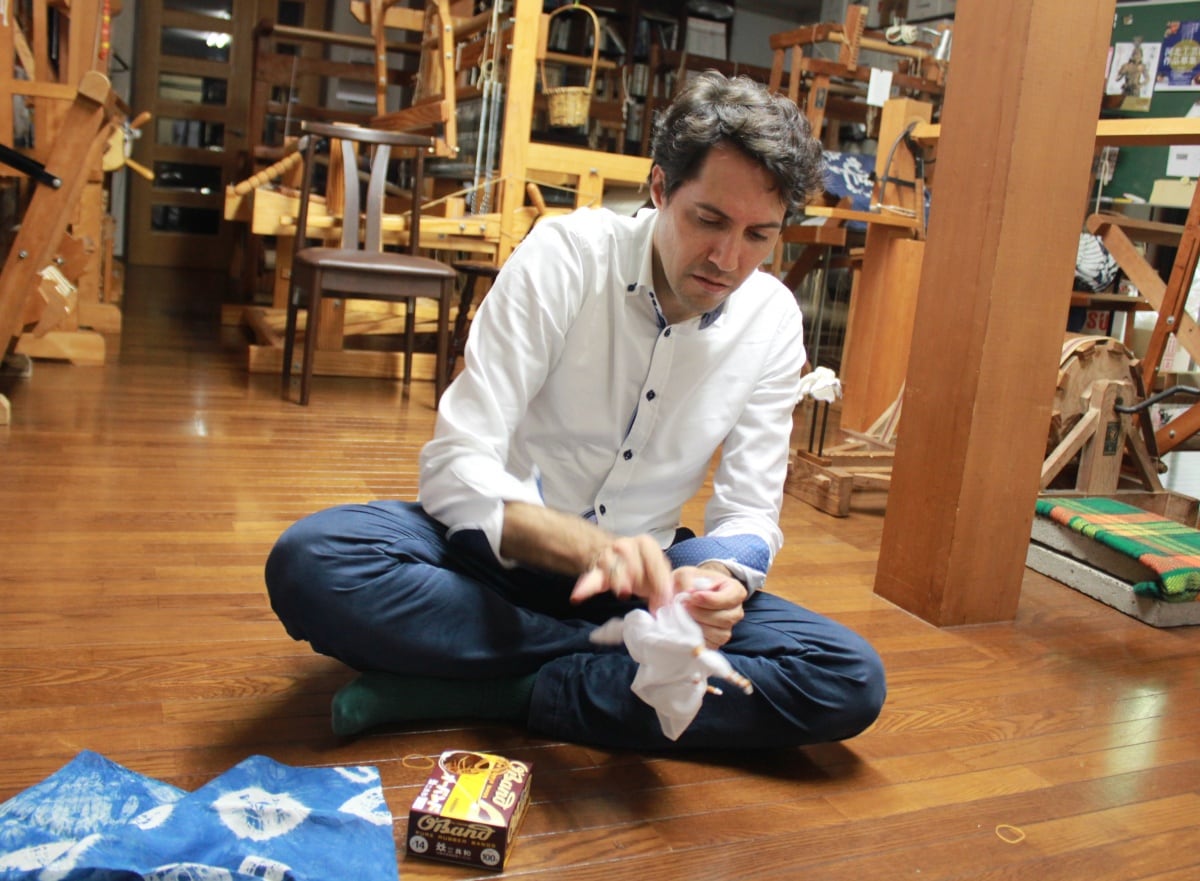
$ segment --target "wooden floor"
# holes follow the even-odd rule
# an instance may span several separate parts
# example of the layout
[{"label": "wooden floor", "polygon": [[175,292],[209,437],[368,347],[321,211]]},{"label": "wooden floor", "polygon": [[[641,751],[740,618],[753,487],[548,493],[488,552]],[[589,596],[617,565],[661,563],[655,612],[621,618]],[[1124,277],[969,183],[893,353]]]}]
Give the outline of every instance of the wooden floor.
[{"label": "wooden floor", "polygon": [[491,750],[534,762],[533,802],[506,874],[559,879],[1011,879],[1015,881],[1180,881],[1200,877],[1195,830],[1200,804],[1200,628],[1158,631],[1029,572],[1015,623],[939,631],[872,595],[882,511],[862,509],[839,521],[788,498],[783,520],[787,541],[769,580],[771,589],[855,627],[879,648],[889,671],[890,696],[878,724],[854,741],[797,751],[734,755],[640,755],[544,741],[509,726],[428,725],[339,742],[328,731],[328,698],[351,674],[287,637],[268,607],[260,573],[272,541],[292,520],[332,502],[415,495],[417,453],[433,424],[430,383],[414,383],[410,397],[390,381],[318,379],[308,409],[280,401],[275,377],[247,375],[243,342],[235,329],[218,326],[222,279],[129,268],[123,333],[101,369],[37,362],[31,379],[0,379],[14,413],[0,437],[0,800],[39,781],[88,748],[139,772],[192,790],[253,753],[300,765],[375,763],[384,777],[404,879],[495,877],[404,856],[405,813],[424,775],[403,762],[453,747]]}]

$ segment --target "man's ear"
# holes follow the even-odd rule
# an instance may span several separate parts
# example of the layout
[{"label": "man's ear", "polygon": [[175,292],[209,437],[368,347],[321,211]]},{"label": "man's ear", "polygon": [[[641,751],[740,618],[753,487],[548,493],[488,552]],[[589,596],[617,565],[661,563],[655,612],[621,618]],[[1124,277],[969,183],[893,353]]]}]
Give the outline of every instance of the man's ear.
[{"label": "man's ear", "polygon": [[654,165],[651,172],[650,189],[651,200],[655,208],[662,208],[666,200],[665,196],[666,192],[665,174],[660,166]]}]

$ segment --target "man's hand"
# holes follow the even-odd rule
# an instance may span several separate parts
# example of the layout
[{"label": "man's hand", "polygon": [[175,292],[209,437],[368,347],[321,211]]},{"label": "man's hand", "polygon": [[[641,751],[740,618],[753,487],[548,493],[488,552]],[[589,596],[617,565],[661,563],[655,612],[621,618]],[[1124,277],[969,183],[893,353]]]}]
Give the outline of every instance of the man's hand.
[{"label": "man's hand", "polygon": [[645,599],[652,613],[671,600],[675,590],[669,563],[663,551],[649,535],[615,538],[593,558],[590,566],[578,579],[571,595],[572,602],[581,602],[608,590],[623,600],[635,596]]},{"label": "man's hand", "polygon": [[511,501],[505,503],[500,550],[501,556],[550,571],[579,576],[571,595],[572,602],[581,602],[608,590],[621,598],[637,596],[646,600],[651,610],[656,610],[669,602],[674,592],[670,564],[664,552],[650,535],[618,537],[582,518],[529,503]]},{"label": "man's hand", "polygon": [[706,567],[682,567],[673,573],[676,590],[682,595],[682,600],[692,618],[701,626],[707,648],[718,649],[728,642],[732,635],[732,629],[744,616],[743,604],[748,595],[748,590],[741,582],[734,578],[723,568]]}]

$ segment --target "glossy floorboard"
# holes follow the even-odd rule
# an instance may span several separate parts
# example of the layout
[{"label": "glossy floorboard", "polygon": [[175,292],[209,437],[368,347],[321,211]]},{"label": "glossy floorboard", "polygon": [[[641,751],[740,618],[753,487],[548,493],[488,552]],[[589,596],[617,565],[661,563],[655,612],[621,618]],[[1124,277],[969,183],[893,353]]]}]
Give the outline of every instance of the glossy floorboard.
[{"label": "glossy floorboard", "polygon": [[[243,339],[219,324],[220,278],[129,268],[124,329],[102,369],[38,362],[30,379],[0,378],[14,412],[0,434],[0,799],[36,783],[85,748],[172,784],[194,789],[254,752],[305,766],[370,762],[380,768],[394,815],[402,878],[455,879],[495,876],[408,857],[403,852],[404,815],[424,775],[403,760],[453,747],[488,749],[535,762],[534,801],[506,874],[561,879],[1038,879],[1042,881],[1178,881],[1200,877],[1194,827],[1200,808],[1200,629],[1155,630],[1029,572],[1014,623],[939,631],[873,595],[872,586],[883,515],[877,506],[834,520],[789,497],[782,516],[787,542],[771,576],[772,589],[857,628],[879,647],[889,671],[890,697],[878,724],[854,741],[797,751],[730,755],[640,755],[541,740],[505,725],[429,724],[339,742],[328,730],[328,698],[351,673],[288,639],[268,607],[262,584],[262,562],[276,535],[298,516],[334,502],[415,495],[417,450],[433,428],[430,383],[415,382],[408,396],[392,381],[319,378],[307,409],[280,400],[276,378],[247,375]],[[996,831],[1014,826],[1024,840],[1008,844]]]}]

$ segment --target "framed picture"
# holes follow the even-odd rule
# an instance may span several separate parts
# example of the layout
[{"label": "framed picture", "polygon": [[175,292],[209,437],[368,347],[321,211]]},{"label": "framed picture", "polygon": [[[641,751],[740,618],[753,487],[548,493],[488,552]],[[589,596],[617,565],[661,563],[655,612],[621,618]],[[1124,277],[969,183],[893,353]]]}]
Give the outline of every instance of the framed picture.
[{"label": "framed picture", "polygon": [[1115,44],[1106,87],[1106,94],[1124,96],[1121,109],[1135,111],[1148,111],[1155,87],[1155,79],[1161,48],[1160,43],[1147,43],[1135,38],[1133,42],[1119,42]]}]

